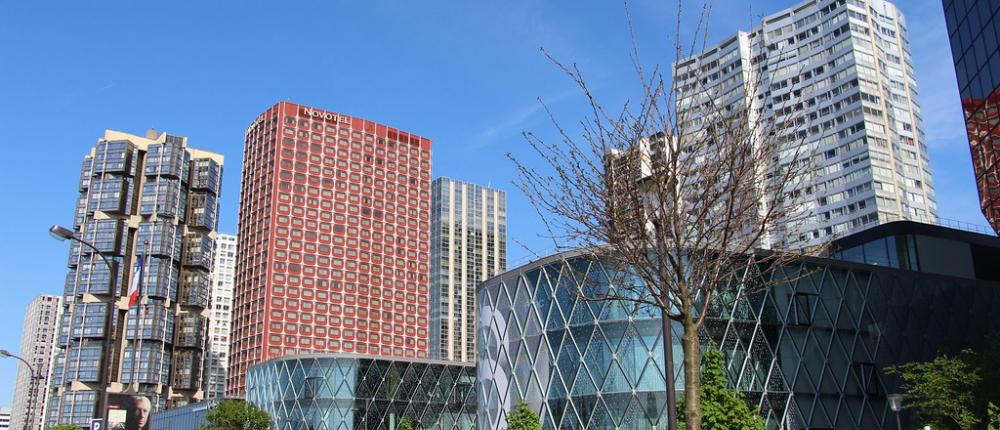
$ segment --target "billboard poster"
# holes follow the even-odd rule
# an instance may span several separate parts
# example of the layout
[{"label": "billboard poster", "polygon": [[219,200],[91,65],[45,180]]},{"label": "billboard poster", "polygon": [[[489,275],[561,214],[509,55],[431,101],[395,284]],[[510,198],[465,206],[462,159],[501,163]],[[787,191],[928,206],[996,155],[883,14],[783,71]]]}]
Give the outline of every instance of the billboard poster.
[{"label": "billboard poster", "polygon": [[108,424],[107,428],[110,430],[149,430],[150,426],[151,402],[149,398],[141,395],[125,394],[110,394],[108,401]]}]

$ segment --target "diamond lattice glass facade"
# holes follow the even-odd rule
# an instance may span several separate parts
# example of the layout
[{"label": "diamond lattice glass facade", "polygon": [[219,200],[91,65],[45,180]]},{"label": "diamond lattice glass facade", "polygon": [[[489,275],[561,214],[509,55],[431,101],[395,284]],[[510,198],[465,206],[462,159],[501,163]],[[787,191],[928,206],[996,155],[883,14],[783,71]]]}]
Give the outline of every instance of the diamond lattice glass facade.
[{"label": "diamond lattice glass facade", "polygon": [[334,430],[367,429],[395,430],[404,418],[419,428],[430,430],[463,430],[475,428],[475,369],[472,365],[434,360],[384,358],[350,354],[311,354],[289,356],[264,362],[250,368],[247,374],[247,399],[270,414],[276,430]]},{"label": "diamond lattice glass facade", "polygon": [[[979,347],[987,334],[1000,330],[1000,322],[992,313],[1000,304],[1000,282],[979,277],[950,276],[825,259],[808,259],[772,272],[774,286],[766,292],[744,297],[738,287],[721,294],[702,333],[727,355],[729,380],[746,393],[747,402],[760,407],[770,428],[882,429],[895,424],[884,395],[898,389],[896,380],[881,370],[896,363],[930,360],[938,353]],[[613,290],[624,282],[638,282],[631,276],[610,270],[577,251],[550,256],[489,280],[479,287],[478,425],[481,430],[505,428],[506,414],[522,399],[540,414],[544,428],[596,428],[639,429],[662,428],[665,422],[661,323],[656,310],[615,302],[583,302],[576,295],[581,285],[600,286]],[[676,389],[682,390],[680,326],[674,325]],[[996,253],[997,238],[975,235]]]}]

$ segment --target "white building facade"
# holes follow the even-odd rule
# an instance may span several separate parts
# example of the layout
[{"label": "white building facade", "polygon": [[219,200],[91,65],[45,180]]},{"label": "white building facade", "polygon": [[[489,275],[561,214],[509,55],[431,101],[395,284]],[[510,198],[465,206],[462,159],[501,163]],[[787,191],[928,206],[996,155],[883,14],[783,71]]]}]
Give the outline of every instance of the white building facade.
[{"label": "white building facade", "polygon": [[799,180],[793,193],[802,212],[775,235],[774,246],[810,246],[881,224],[902,219],[935,223],[937,216],[936,200],[908,40],[906,20],[892,3],[882,0],[811,0],[764,18],[761,28],[736,34],[697,55],[674,64],[679,111],[689,127],[704,126],[699,110],[710,101],[715,105],[751,109],[753,121],[774,125],[774,131],[799,161],[811,163],[809,173]]},{"label": "white building facade", "polygon": [[476,359],[476,288],[478,284],[495,275],[506,271],[506,224],[506,199],[504,191],[447,178],[437,178],[432,183],[431,263],[430,356],[438,359],[470,363]]},{"label": "white building facade", "polygon": [[211,278],[211,307],[209,327],[209,341],[206,368],[208,372],[206,380],[206,399],[222,399],[225,393],[232,317],[233,293],[236,259],[236,235],[218,234],[216,241],[217,246]]},{"label": "white building facade", "polygon": [[35,380],[32,384],[32,370],[21,362],[18,367],[11,409],[18,412],[11,415],[8,411],[11,428],[22,429],[39,430],[43,428],[43,420],[48,391],[47,388],[54,351],[58,321],[61,311],[61,297],[52,295],[42,295],[33,300],[26,309],[22,331],[19,355],[33,366]]}]

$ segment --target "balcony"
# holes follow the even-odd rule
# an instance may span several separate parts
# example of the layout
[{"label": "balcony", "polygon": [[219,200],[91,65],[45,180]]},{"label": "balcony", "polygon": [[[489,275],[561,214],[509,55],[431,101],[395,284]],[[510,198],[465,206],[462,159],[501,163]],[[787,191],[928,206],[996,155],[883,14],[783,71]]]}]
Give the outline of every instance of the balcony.
[{"label": "balcony", "polygon": [[186,306],[193,306],[203,308],[207,308],[209,304],[210,277],[207,272],[199,270],[185,270],[181,284],[178,300],[179,304]]},{"label": "balcony", "polygon": [[62,316],[60,320],[60,344],[67,345],[77,343],[82,339],[99,339],[103,338],[106,332],[104,327],[106,314],[108,308],[106,304],[102,303],[91,303],[87,304],[77,304],[72,311],[67,310]]},{"label": "balcony", "polygon": [[148,257],[144,272],[141,286],[143,294],[151,298],[155,298],[176,300],[177,296],[177,283],[179,274],[179,270],[170,259],[154,257]]},{"label": "balcony", "polygon": [[200,228],[208,230],[215,230],[217,223],[217,199],[214,194],[203,192],[197,192],[191,191],[186,222],[189,227]]},{"label": "balcony", "polygon": [[[109,271],[107,266],[97,255],[83,258],[78,266],[70,270],[66,277],[64,292],[64,296],[80,296],[86,293],[93,294],[113,294],[118,295],[124,282],[123,276],[119,275],[119,263],[116,259],[112,259],[112,267],[113,271]],[[111,289],[112,277],[114,277],[114,290]]]},{"label": "balcony", "polygon": [[185,250],[183,264],[186,266],[198,266],[210,270],[213,263],[213,254],[214,242],[207,234],[195,233],[191,233],[184,236]]},{"label": "balcony", "polygon": [[102,141],[96,146],[91,171],[93,175],[108,174],[125,175],[130,176],[133,174],[132,169],[133,156],[135,148],[133,144],[127,141]]},{"label": "balcony", "polygon": [[122,361],[122,369],[121,382],[127,385],[136,381],[143,384],[159,384],[168,379],[170,360],[170,351],[162,349],[161,345],[154,343],[142,345],[139,351],[137,364],[133,358],[136,346],[131,343],[124,350]]},{"label": "balcony", "polygon": [[[175,319],[172,311],[164,306],[163,302],[156,300],[151,300],[148,304],[135,307],[128,312],[126,323],[126,339],[132,340],[136,339],[136,323],[138,314],[138,326],[139,337],[143,340],[154,341],[168,343],[172,341],[171,335],[174,329]],[[157,350],[161,347],[157,345]]]},{"label": "balcony", "polygon": [[103,358],[103,348],[100,346],[79,346],[77,345],[60,352],[56,357],[53,364],[53,386],[71,381],[94,382],[100,382],[101,378],[100,371],[101,367],[100,364]]},{"label": "balcony", "polygon": [[85,193],[89,187],[93,176],[93,161],[94,161],[92,157],[86,157],[83,162],[81,168],[79,184],[79,188],[78,188],[81,193]]},{"label": "balcony", "polygon": [[106,177],[93,179],[89,190],[88,213],[99,211],[123,214],[127,213],[128,206],[129,189],[131,182],[130,178],[114,176],[106,176]]},{"label": "balcony", "polygon": [[139,244],[141,245],[148,241],[148,248],[138,250],[141,253],[147,253],[151,255],[169,258],[179,261],[182,247],[182,238],[181,231],[176,227],[170,223],[164,222],[144,222],[139,224],[139,228],[137,238]]},{"label": "balcony", "polygon": [[[102,253],[107,254],[120,255],[124,255],[124,239],[125,225],[123,220],[105,219],[107,220],[87,220],[83,227],[82,232],[78,232],[79,237],[93,245]],[[91,253],[91,249],[82,245],[74,241],[74,250],[70,252],[76,252]]]},{"label": "balcony", "polygon": [[212,159],[194,159],[194,168],[191,175],[190,189],[194,190],[201,190],[208,191],[217,196],[220,190],[222,171],[222,166]]},{"label": "balcony", "polygon": [[186,192],[180,180],[167,178],[157,178],[144,184],[141,197],[139,213],[143,215],[154,215],[170,217],[178,217],[182,218],[186,209],[187,197]]},{"label": "balcony", "polygon": [[175,326],[174,347],[191,348],[204,349],[204,334],[206,327],[207,319],[198,315],[188,314],[175,318]]},{"label": "balcony", "polygon": [[186,183],[189,172],[190,156],[179,143],[157,143],[149,146],[146,157],[145,176],[154,176],[169,177],[182,180]]},{"label": "balcony", "polygon": [[202,361],[202,356],[201,352],[195,351],[179,351],[175,353],[172,361],[170,385],[172,389],[189,390],[196,390],[201,388]]}]

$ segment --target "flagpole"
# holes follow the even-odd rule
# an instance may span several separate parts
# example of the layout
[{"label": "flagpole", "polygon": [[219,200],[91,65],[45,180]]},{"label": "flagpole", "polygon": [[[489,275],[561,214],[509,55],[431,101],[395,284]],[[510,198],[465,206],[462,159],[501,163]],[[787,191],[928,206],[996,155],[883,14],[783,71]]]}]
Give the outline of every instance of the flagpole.
[{"label": "flagpole", "polygon": [[133,343],[133,347],[132,384],[134,384],[134,391],[138,394],[140,386],[136,374],[141,361],[140,358],[142,346],[142,340],[141,333],[143,318],[143,312],[145,304],[145,290],[143,287],[143,279],[148,256],[148,251],[149,239],[143,242],[143,252],[140,258],[140,264],[138,272],[137,289],[140,298],[136,312],[135,337]]}]

